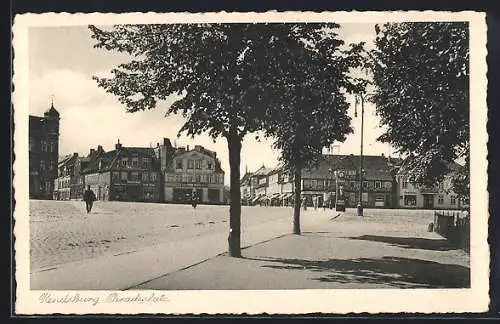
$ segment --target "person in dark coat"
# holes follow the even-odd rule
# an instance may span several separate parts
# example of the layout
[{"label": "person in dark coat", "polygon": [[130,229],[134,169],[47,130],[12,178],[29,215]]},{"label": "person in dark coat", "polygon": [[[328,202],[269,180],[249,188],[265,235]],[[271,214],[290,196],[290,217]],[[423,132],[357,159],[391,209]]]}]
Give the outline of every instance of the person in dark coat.
[{"label": "person in dark coat", "polygon": [[86,209],[89,214],[91,210],[93,205],[93,202],[96,201],[96,197],[94,193],[90,188],[90,185],[89,185],[84,193],[83,198],[86,204]]}]

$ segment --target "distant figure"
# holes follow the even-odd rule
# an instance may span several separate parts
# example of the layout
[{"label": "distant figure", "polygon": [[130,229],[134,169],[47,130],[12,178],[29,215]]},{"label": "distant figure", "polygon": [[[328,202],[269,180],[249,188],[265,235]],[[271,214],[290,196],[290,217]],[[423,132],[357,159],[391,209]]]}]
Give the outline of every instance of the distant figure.
[{"label": "distant figure", "polygon": [[468,219],[470,215],[469,212],[468,208],[467,207],[463,207],[459,217],[461,219]]},{"label": "distant figure", "polygon": [[197,207],[198,202],[198,198],[196,193],[194,192],[193,191],[192,198],[192,207],[195,208]]},{"label": "distant figure", "polygon": [[302,206],[304,211],[307,210],[306,200],[305,196],[303,199],[302,197]]},{"label": "distant figure", "polygon": [[91,210],[93,205],[93,202],[96,201],[96,197],[94,193],[90,188],[90,185],[89,185],[84,193],[83,198],[86,204],[86,209],[89,214]]}]

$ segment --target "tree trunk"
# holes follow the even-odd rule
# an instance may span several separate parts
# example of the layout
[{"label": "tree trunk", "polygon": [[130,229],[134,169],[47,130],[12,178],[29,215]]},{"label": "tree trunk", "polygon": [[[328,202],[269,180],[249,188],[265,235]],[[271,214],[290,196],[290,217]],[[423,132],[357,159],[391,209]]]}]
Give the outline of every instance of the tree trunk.
[{"label": "tree trunk", "polygon": [[230,214],[228,243],[229,245],[228,252],[231,257],[241,257],[240,236],[241,210],[240,174],[240,156],[242,144],[241,139],[234,131],[229,133],[227,140],[228,140],[229,159],[230,167]]},{"label": "tree trunk", "polygon": [[293,229],[293,233],[299,235],[301,234],[300,225],[300,220],[301,196],[301,168],[296,167],[295,169],[294,180],[294,206]]}]

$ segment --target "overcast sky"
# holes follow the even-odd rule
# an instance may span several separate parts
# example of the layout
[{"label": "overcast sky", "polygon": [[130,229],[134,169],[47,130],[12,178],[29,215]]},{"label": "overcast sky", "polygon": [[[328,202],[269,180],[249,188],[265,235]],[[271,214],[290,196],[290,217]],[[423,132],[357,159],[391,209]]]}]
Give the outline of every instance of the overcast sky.
[{"label": "overcast sky", "polygon": [[[179,146],[199,144],[217,152],[226,173],[225,183],[229,184],[229,167],[227,143],[222,137],[214,143],[208,136],[198,136],[193,139],[184,136],[177,138],[177,133],[183,123],[182,117],[178,116],[163,117],[172,101],[161,102],[155,110],[133,113],[126,113],[124,108],[114,96],[97,87],[96,82],[90,78],[94,75],[109,75],[109,71],[118,64],[129,60],[127,56],[92,47],[94,43],[86,26],[71,27],[45,27],[29,28],[29,54],[30,114],[41,115],[50,106],[52,95],[54,96],[54,106],[61,113],[60,130],[60,155],[76,152],[82,155],[88,154],[89,149],[101,145],[107,150],[112,150],[118,139],[125,146],[144,146],[155,145],[165,137],[169,138]],[[247,135],[244,140],[241,159],[241,171],[244,172],[246,165],[251,172],[264,164],[269,167],[276,166],[279,152],[273,151],[269,141],[257,142],[252,135]],[[373,106],[365,104],[364,153],[368,155],[394,154],[393,149],[387,145],[376,142],[376,138],[382,133]],[[344,24],[339,31],[341,38],[348,43],[364,41],[371,47],[375,37],[374,24]],[[334,153],[343,154],[360,154],[360,118],[354,118],[354,98],[348,98],[352,105],[349,113],[352,118],[354,133],[336,147]]]}]

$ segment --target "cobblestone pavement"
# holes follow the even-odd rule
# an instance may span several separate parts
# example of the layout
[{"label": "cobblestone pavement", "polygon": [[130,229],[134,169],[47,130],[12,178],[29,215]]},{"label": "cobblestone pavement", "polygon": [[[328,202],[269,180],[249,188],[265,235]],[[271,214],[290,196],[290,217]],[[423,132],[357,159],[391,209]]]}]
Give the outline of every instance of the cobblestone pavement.
[{"label": "cobblestone pavement", "polygon": [[[96,202],[90,214],[86,214],[84,203],[80,201],[41,201],[31,200],[30,205],[30,271],[60,264],[87,259],[103,255],[128,252],[170,241],[174,241],[216,232],[228,232],[229,207],[200,205],[195,210],[189,205],[178,205],[118,202]],[[275,208],[243,207],[242,212],[242,232],[251,225],[290,217],[290,208]]]}]

